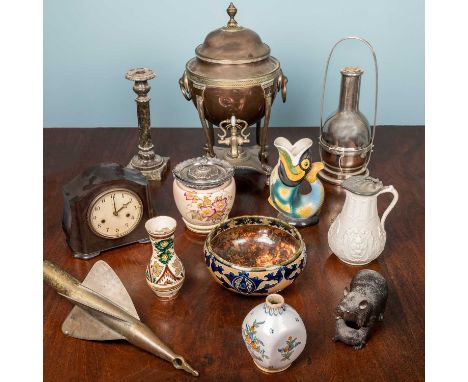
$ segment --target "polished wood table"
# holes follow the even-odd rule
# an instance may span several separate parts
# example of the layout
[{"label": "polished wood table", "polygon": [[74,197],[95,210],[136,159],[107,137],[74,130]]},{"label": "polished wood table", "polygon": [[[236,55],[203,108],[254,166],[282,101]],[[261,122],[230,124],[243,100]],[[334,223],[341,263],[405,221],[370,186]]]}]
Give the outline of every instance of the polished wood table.
[{"label": "polished wood table", "polygon": [[[175,236],[175,249],[187,269],[185,283],[177,299],[170,302],[159,302],[145,281],[145,268],[151,253],[150,244],[136,244],[106,252],[91,260],[79,260],[72,257],[61,228],[62,208],[62,186],[84,169],[99,162],[115,162],[126,164],[134,153],[137,145],[137,130],[114,128],[80,129],[44,129],[44,258],[52,261],[81,281],[97,260],[104,260],[115,270],[131,296],[141,319],[164,341],[200,372],[200,381],[422,381],[424,375],[424,127],[378,127],[370,169],[372,175],[381,179],[385,185],[393,184],[400,194],[400,200],[386,222],[387,242],[383,255],[366,267],[379,271],[388,280],[389,296],[384,323],[379,323],[365,348],[358,350],[332,341],[335,323],[334,309],[355,272],[362,268],[345,265],[333,255],[327,245],[327,233],[331,222],[341,210],[345,194],[337,187],[326,185],[326,197],[318,225],[300,230],[307,247],[308,263],[302,275],[282,293],[287,303],[294,307],[302,317],[307,329],[307,344],[302,354],[287,371],[274,375],[265,374],[256,368],[241,338],[241,325],[245,315],[265,298],[241,296],[230,292],[215,283],[205,267],[202,250],[205,237],[186,230],[175,205],[172,194],[172,174],[168,172],[162,182],[150,184],[158,215],[169,215],[177,218],[178,225]],[[192,381],[196,378],[174,368],[170,364],[123,341],[97,342],[68,338],[61,333],[61,325],[72,307],[72,303],[61,297],[50,286],[44,286],[44,381]],[[171,167],[183,160],[199,155],[204,142],[201,129],[153,129],[153,139],[157,153],[170,156]],[[237,194],[231,216],[250,214],[277,215],[267,202],[268,188],[264,186],[264,177],[255,173],[241,172],[236,174]],[[272,142],[275,136],[284,136],[293,141],[306,136],[316,141],[319,131],[315,128],[271,128],[269,134],[270,164],[274,164],[278,156]],[[383,211],[391,197],[384,194],[379,201],[379,212]],[[317,143],[313,145],[314,160],[318,160]]]}]

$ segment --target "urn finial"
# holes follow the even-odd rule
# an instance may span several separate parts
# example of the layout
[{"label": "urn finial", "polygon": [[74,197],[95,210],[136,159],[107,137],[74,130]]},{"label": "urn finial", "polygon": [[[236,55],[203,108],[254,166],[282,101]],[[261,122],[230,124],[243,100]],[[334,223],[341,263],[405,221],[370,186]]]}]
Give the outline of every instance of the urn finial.
[{"label": "urn finial", "polygon": [[228,8],[227,7],[227,12],[230,17],[230,19],[227,24],[228,27],[237,27],[237,22],[234,18],[237,13],[237,9],[232,2],[231,2]]}]

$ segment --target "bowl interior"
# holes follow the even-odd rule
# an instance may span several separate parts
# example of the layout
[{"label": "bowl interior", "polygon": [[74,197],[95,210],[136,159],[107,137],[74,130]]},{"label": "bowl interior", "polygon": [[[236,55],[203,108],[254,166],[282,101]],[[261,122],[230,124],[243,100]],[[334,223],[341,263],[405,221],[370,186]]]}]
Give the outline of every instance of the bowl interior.
[{"label": "bowl interior", "polygon": [[244,267],[269,267],[281,264],[294,257],[297,252],[300,248],[300,241],[292,236],[288,233],[274,226],[262,225],[241,225],[221,232],[212,239],[211,244],[212,250],[220,257],[230,263]]}]

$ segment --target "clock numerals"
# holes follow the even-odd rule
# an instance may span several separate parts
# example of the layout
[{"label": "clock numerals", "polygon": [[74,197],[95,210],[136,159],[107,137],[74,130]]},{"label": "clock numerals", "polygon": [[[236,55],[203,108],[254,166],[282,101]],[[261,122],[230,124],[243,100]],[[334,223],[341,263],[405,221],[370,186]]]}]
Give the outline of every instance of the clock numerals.
[{"label": "clock numerals", "polygon": [[88,222],[93,231],[100,236],[111,239],[125,236],[134,230],[140,222],[142,215],[142,202],[138,195],[129,190],[114,190],[116,189],[98,195],[90,205],[90,212]]}]

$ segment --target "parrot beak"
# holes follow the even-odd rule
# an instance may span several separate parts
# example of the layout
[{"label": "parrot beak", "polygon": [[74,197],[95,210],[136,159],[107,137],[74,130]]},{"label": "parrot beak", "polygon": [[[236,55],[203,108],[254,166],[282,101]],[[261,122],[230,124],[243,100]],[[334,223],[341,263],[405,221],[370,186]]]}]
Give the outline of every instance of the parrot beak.
[{"label": "parrot beak", "polygon": [[314,183],[317,179],[317,173],[323,169],[324,169],[324,166],[322,162],[314,162],[311,169],[308,174],[307,173],[306,180],[310,183]]}]

